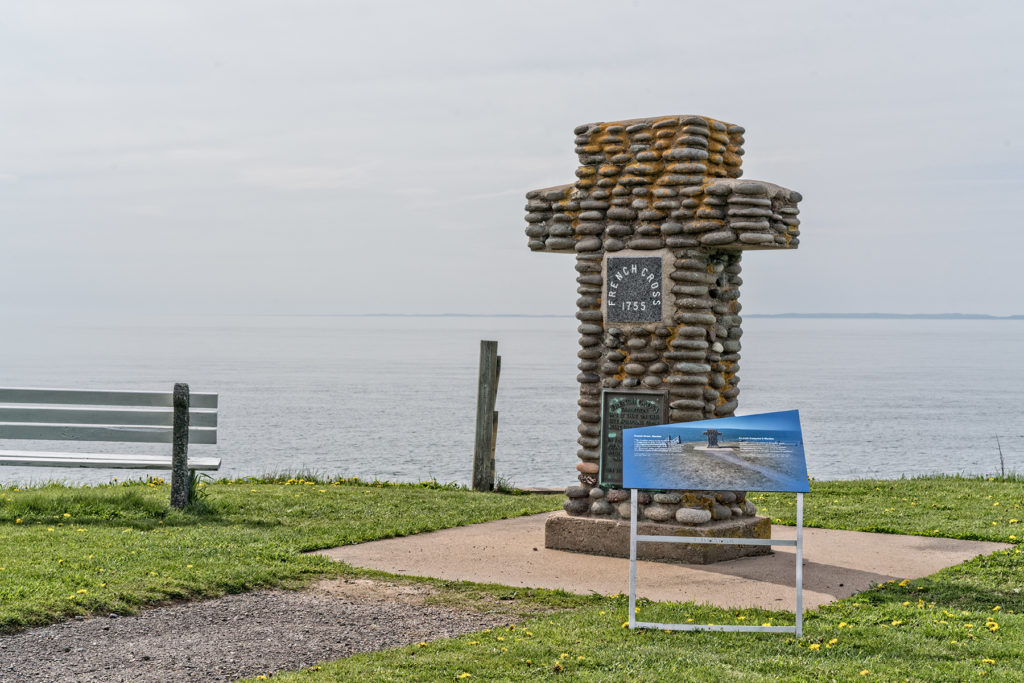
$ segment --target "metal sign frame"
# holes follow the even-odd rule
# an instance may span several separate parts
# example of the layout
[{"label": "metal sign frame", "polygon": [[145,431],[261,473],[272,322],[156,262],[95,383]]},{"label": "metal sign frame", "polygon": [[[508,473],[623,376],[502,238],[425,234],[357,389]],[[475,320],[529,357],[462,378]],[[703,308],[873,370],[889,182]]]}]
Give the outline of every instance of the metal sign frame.
[{"label": "metal sign frame", "polygon": [[[796,520],[797,540],[699,537],[637,535],[638,495],[639,489],[631,489],[630,508],[630,565],[628,625],[630,629],[643,628],[683,631],[771,632],[776,633],[793,633],[798,638],[802,637],[803,607],[802,593],[803,573],[802,567],[803,553],[803,493],[797,493],[797,505]],[[657,542],[736,545],[762,545],[795,546],[796,564],[795,586],[796,590],[795,626],[757,626],[735,625],[685,624],[671,624],[637,621],[636,616],[636,578],[637,542]]]}]

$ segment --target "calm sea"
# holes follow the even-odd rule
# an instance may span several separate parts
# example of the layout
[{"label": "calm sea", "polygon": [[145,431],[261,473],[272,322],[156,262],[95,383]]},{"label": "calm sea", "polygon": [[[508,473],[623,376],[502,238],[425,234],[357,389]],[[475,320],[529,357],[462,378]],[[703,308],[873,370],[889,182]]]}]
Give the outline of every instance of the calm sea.
[{"label": "calm sea", "polygon": [[[220,474],[230,477],[307,470],[326,474],[408,481],[431,479],[468,483],[471,476],[479,339],[498,339],[502,365],[498,402],[500,421],[496,461],[498,473],[519,486],[564,486],[575,480],[577,323],[573,318],[265,317],[140,318],[50,322],[11,320],[0,337],[0,386],[169,390],[175,381],[189,382],[193,390],[220,393],[221,427],[218,446],[194,446],[194,452],[219,454],[224,464]],[[755,319],[744,321],[740,414],[800,409],[810,476],[821,479],[861,477],[888,478],[927,473],[994,474],[1000,469],[997,435],[1008,471],[1024,472],[1024,368],[1017,356],[1024,348],[1024,321]],[[140,476],[148,472],[0,467],[0,482],[62,480],[79,483]],[[162,452],[170,446],[126,445],[109,450]],[[3,443],[3,448],[54,446],[63,451],[69,445]]]}]

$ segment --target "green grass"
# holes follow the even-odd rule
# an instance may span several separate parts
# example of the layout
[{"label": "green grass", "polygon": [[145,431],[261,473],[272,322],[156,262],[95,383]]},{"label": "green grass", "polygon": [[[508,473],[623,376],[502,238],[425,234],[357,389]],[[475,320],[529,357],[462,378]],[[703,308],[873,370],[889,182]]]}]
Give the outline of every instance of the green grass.
[{"label": "green grass", "polygon": [[128,613],[139,607],[173,600],[212,596],[271,586],[295,586],[315,577],[345,573],[346,567],[322,558],[302,555],[306,551],[557,509],[561,501],[555,496],[481,494],[431,482],[421,486],[345,481],[326,482],[277,478],[258,481],[214,482],[201,487],[204,495],[190,512],[171,511],[167,485],[155,482],[76,488],[54,485],[25,490],[0,488],[0,631],[53,622],[78,614]]},{"label": "green grass", "polygon": [[[924,579],[886,584],[806,614],[803,639],[775,634],[669,633],[622,629],[627,609],[624,597],[577,596],[562,592],[401,577],[347,567],[302,555],[301,551],[558,508],[562,497],[479,494],[435,483],[423,486],[335,482],[298,483],[279,476],[256,482],[214,483],[204,487],[206,495],[191,513],[169,511],[167,486],[138,484],[74,489],[56,486],[24,491],[0,490],[0,628],[9,629],[91,612],[126,611],[172,599],[214,595],[264,586],[297,586],[316,576],[343,575],[432,584],[434,604],[501,609],[521,621],[514,627],[352,657],[296,672],[273,675],[283,680],[457,680],[464,674],[483,680],[709,680],[724,681],[887,680],[956,681],[986,677],[993,680],[1024,681],[1024,484],[1021,480],[941,477],[886,481],[814,482],[805,501],[805,523],[813,526],[1011,542],[1015,547],[949,568]],[[640,619],[665,622],[793,624],[793,614],[641,601]],[[792,523],[795,517],[794,495],[763,494],[751,497],[775,522]]]},{"label": "green grass", "polygon": [[[493,680],[642,680],[791,681],[908,680],[913,681],[1024,680],[1024,557],[1020,543],[1024,504],[1024,483],[1016,479],[936,477],[893,481],[814,482],[805,501],[805,521],[816,526],[1011,542],[1017,546],[952,567],[924,579],[886,584],[806,614],[803,638],[774,634],[675,633],[621,628],[628,612],[625,597],[570,597],[525,593],[509,600],[535,606],[561,604],[572,609],[531,617],[511,629],[499,629],[382,652],[364,654],[273,677],[285,681],[412,680]],[[701,605],[640,602],[640,619],[658,622],[676,622],[792,625],[792,613],[757,610],[726,610]],[[792,523],[795,518],[795,495],[757,495],[775,521]],[[488,590],[467,586],[460,589],[485,595]]]},{"label": "green grass", "polygon": [[[894,480],[814,481],[804,503],[804,525],[811,527],[1006,542],[1024,541],[1024,479],[1016,477],[1000,478],[933,476]],[[796,517],[795,494],[764,494],[749,495],[759,509],[759,514],[769,517],[775,523],[793,525]]]}]

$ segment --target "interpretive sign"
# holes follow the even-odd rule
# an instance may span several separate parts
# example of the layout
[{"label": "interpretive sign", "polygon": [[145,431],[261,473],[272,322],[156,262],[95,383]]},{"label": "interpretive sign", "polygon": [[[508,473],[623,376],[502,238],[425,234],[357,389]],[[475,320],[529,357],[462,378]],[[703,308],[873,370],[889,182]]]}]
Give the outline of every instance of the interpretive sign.
[{"label": "interpretive sign", "polygon": [[643,489],[732,490],[790,492],[809,492],[809,486],[798,411],[794,410],[641,428],[626,428],[623,444],[623,482],[625,487]]},{"label": "interpretive sign", "polygon": [[[649,427],[626,429],[623,442],[623,483],[630,490],[630,569],[627,618],[629,627],[684,631],[714,631],[790,633],[802,638],[803,616],[802,586],[803,580],[803,494],[809,491],[798,410],[787,411]],[[794,626],[696,624],[641,621],[637,615],[637,543],[684,543],[795,547],[795,622]],[[640,489],[738,490],[796,492],[796,539],[751,538],[638,534],[638,494]]]},{"label": "interpretive sign", "polygon": [[662,257],[615,257],[609,256],[606,261],[606,319],[610,322],[654,322],[661,321],[663,316]]},{"label": "interpretive sign", "polygon": [[606,391],[602,395],[600,464],[599,479],[601,485],[621,487],[623,480],[623,433],[627,428],[648,426],[664,424],[668,418],[668,403],[666,393],[657,392],[625,391]]}]

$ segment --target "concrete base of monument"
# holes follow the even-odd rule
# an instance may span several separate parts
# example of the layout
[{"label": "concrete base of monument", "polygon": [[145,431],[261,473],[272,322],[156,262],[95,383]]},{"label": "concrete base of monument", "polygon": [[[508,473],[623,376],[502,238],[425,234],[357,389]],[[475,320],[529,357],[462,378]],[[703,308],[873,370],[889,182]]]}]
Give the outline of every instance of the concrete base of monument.
[{"label": "concrete base of monument", "polygon": [[[629,557],[629,521],[569,515],[562,511],[551,515],[545,522],[545,548],[614,557]],[[759,546],[645,542],[637,544],[638,559],[696,564],[707,564],[744,557],[770,554],[770,546]],[[771,538],[770,520],[764,517],[744,517],[692,526],[644,521],[638,521],[638,535],[751,538]]]}]

